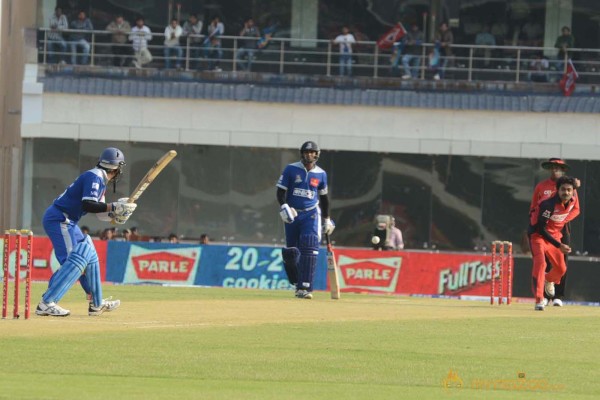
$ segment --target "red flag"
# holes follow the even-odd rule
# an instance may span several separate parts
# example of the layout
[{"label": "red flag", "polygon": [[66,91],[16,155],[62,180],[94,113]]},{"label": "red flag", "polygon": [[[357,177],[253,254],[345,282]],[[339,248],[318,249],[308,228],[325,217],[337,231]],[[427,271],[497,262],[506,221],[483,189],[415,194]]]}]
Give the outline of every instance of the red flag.
[{"label": "red flag", "polygon": [[575,82],[578,77],[577,72],[570,58],[568,62],[566,71],[561,79],[559,84],[563,92],[564,96],[570,96],[575,89]]},{"label": "red flag", "polygon": [[377,42],[377,46],[381,49],[388,49],[392,47],[394,43],[399,41],[403,37],[404,37],[407,32],[402,24],[403,23],[398,23],[391,29],[382,36]]}]

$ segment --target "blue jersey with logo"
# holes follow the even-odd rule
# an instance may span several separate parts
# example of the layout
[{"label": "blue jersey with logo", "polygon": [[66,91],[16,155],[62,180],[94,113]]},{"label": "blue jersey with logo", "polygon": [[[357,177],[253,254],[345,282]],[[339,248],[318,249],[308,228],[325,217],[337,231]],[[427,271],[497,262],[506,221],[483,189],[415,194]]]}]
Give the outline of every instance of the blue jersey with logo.
[{"label": "blue jersey with logo", "polygon": [[286,194],[286,203],[291,207],[297,210],[306,210],[317,207],[320,195],[326,195],[328,191],[327,184],[327,174],[320,166],[316,166],[308,172],[301,162],[298,162],[287,165],[279,179],[276,186],[287,191]]},{"label": "blue jersey with logo", "polygon": [[108,178],[105,171],[99,168],[95,168],[82,173],[53,203],[54,206],[67,215],[70,220],[77,222],[82,216],[86,214],[83,210],[83,200],[104,201],[104,197],[106,189],[106,185]]}]

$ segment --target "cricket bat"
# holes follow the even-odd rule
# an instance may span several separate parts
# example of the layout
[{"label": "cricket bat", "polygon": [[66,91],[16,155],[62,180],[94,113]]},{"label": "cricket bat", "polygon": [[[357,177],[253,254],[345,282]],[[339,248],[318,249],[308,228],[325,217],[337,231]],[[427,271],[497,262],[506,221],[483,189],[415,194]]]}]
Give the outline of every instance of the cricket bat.
[{"label": "cricket bat", "polygon": [[326,234],[327,254],[327,268],[330,287],[331,297],[333,299],[340,299],[339,276],[338,278],[337,266],[335,261],[335,257],[331,243],[330,236],[329,234]]},{"label": "cricket bat", "polygon": [[176,157],[177,153],[175,150],[170,150],[157,161],[150,169],[142,179],[137,186],[133,191],[129,197],[128,202],[132,203],[136,202],[143,193],[147,188],[165,167]]}]

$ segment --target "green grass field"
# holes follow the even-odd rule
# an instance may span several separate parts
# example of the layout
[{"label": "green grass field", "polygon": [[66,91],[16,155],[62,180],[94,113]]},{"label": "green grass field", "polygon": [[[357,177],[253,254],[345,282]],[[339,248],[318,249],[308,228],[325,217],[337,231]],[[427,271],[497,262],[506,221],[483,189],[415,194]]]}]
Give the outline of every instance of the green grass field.
[{"label": "green grass field", "polygon": [[[104,286],[105,294],[122,299],[121,309],[96,317],[87,317],[87,306],[80,288],[73,288],[60,304],[72,311],[72,316],[61,318],[32,316],[31,321],[0,320],[0,399],[369,399],[600,399],[600,307],[567,306],[534,313],[532,303],[493,307],[483,302],[345,294],[340,301],[329,300],[328,293],[318,292],[313,300],[295,300],[290,292],[144,286]],[[35,283],[32,302],[36,303],[46,285]],[[451,370],[457,377],[448,388],[443,385]],[[459,377],[463,387],[455,387]]]}]

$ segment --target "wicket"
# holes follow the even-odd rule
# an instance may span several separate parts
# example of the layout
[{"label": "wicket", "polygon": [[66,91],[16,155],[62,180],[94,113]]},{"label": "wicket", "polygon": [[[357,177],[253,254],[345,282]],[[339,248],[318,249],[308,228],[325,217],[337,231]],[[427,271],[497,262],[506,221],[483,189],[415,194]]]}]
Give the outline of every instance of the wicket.
[{"label": "wicket", "polygon": [[[504,297],[506,293],[506,304],[509,305],[512,299],[513,264],[513,249],[512,242],[506,241],[492,241],[492,270],[491,285],[490,304],[494,304],[495,293],[496,289],[496,284],[498,285],[497,304],[502,306]],[[505,284],[505,291],[503,286]]]},{"label": "wicket", "polygon": [[33,259],[33,232],[29,230],[23,229],[19,230],[15,229],[5,230],[4,236],[3,257],[3,291],[2,314],[2,319],[6,319],[8,312],[9,283],[10,277],[10,264],[11,242],[14,244],[15,258],[13,275],[14,281],[14,291],[13,318],[16,319],[20,318],[19,307],[20,295],[19,290],[21,275],[21,242],[22,236],[27,236],[26,251],[26,256],[25,292],[24,319],[30,319],[31,297],[31,279]]}]

